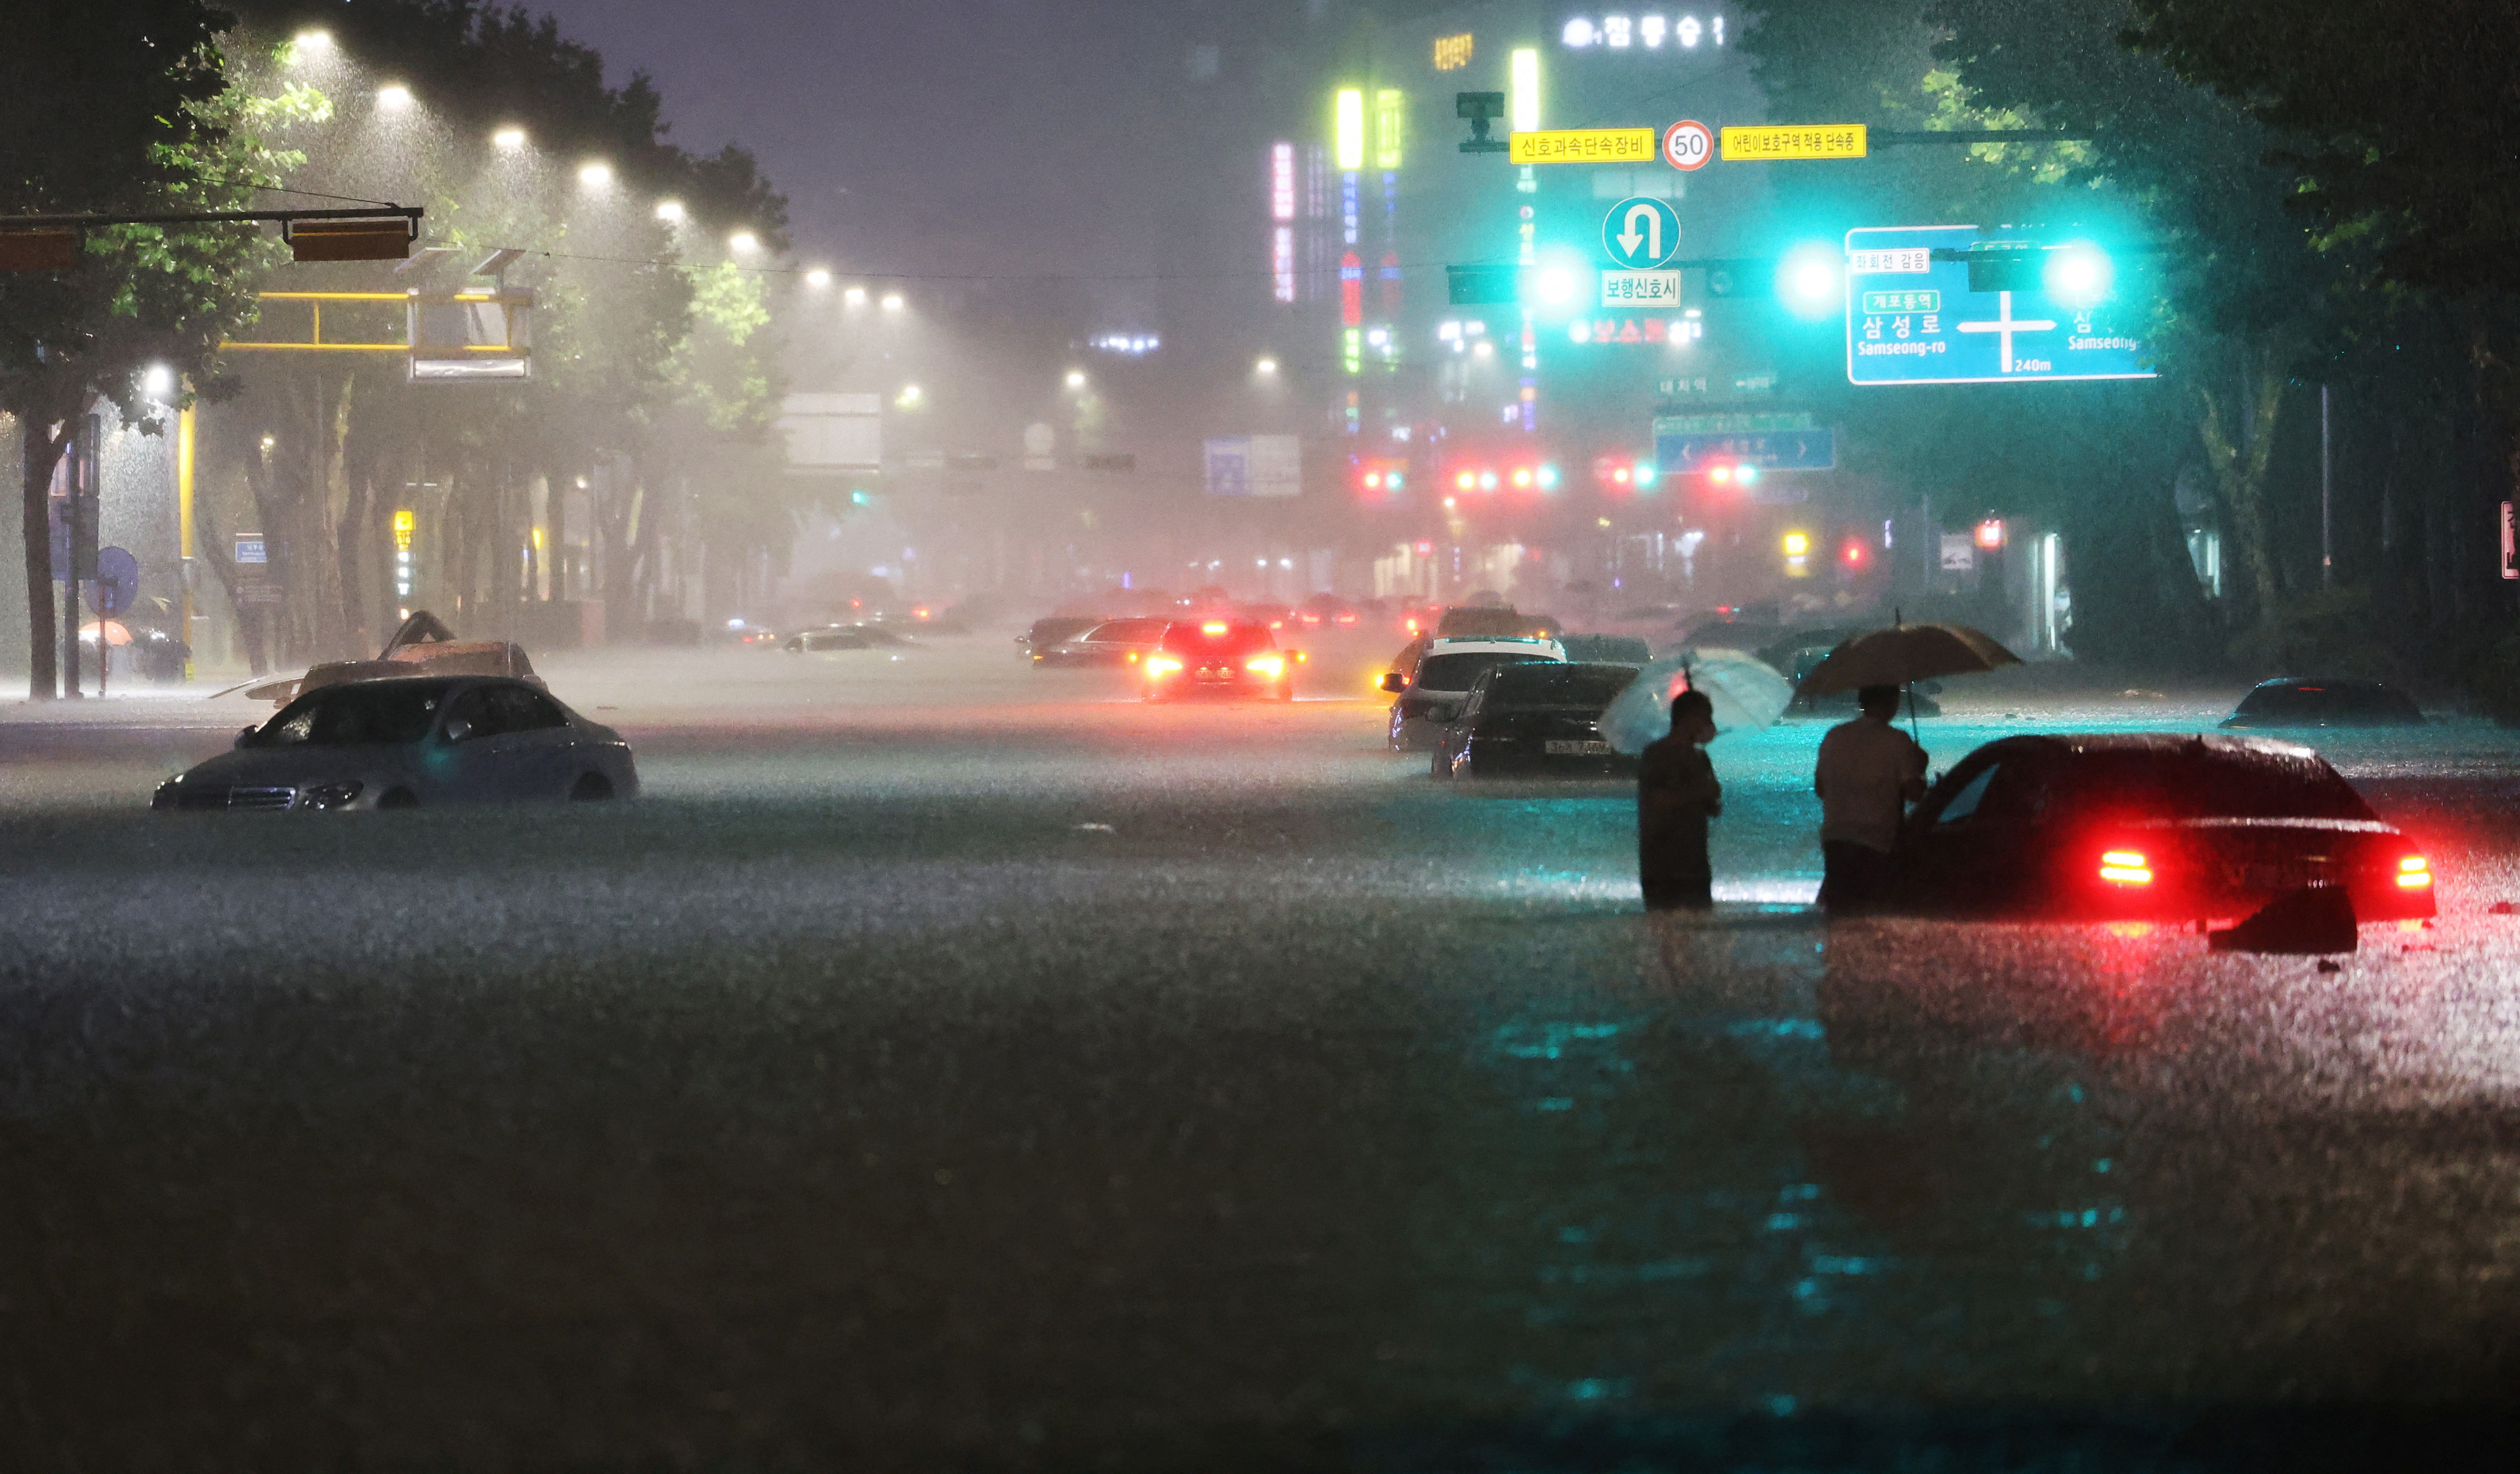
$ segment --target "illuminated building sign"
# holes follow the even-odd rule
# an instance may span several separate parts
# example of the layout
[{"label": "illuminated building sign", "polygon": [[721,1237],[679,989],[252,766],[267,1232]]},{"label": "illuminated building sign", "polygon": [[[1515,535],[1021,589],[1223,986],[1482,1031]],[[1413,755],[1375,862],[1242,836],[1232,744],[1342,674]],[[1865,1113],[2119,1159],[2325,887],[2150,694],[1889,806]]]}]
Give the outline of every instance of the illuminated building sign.
[{"label": "illuminated building sign", "polygon": [[1336,166],[1343,171],[1354,171],[1364,168],[1365,147],[1365,105],[1362,90],[1344,87],[1335,93],[1333,135]]},{"label": "illuminated building sign", "polygon": [[1279,221],[1287,221],[1295,218],[1297,198],[1294,147],[1290,142],[1281,142],[1274,145],[1271,158],[1271,199],[1272,218]]},{"label": "illuminated building sign", "polygon": [[1646,13],[1616,13],[1568,19],[1560,29],[1561,43],[1565,49],[1624,52],[1683,52],[1727,45],[1726,20],[1720,15]]},{"label": "illuminated building sign", "polygon": [[1568,341],[1580,345],[1642,344],[1665,345],[1682,345],[1702,336],[1702,320],[1684,317],[1604,318],[1578,320],[1568,326]]},{"label": "illuminated building sign", "polygon": [[1160,348],[1160,338],[1153,335],[1113,335],[1100,336],[1090,340],[1089,345],[1098,349],[1134,356],[1141,356]]},{"label": "illuminated building sign", "polygon": [[1396,170],[1402,165],[1405,122],[1405,95],[1398,90],[1382,89],[1377,91],[1375,102],[1375,167],[1382,170]]},{"label": "illuminated building sign", "polygon": [[395,549],[408,550],[412,547],[416,524],[414,511],[400,508],[393,513],[391,521],[391,530]]},{"label": "illuminated building sign", "polygon": [[1357,253],[1351,252],[1343,255],[1339,266],[1342,323],[1352,329],[1361,324],[1363,315],[1363,264]]},{"label": "illuminated building sign", "polygon": [[1275,229],[1272,247],[1272,264],[1275,300],[1291,303],[1297,297],[1294,232],[1290,226],[1280,226]]},{"label": "illuminated building sign", "polygon": [[1474,35],[1466,32],[1454,35],[1438,37],[1433,41],[1433,69],[1440,71],[1456,70],[1466,67],[1472,59],[1474,47]]}]

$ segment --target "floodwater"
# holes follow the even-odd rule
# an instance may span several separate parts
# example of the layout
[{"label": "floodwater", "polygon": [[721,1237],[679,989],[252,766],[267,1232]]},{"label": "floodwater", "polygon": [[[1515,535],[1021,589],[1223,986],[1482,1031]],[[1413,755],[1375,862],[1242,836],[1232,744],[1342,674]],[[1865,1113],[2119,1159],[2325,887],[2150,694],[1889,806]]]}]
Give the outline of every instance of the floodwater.
[{"label": "floodwater", "polygon": [[[1711,918],[1646,918],[1636,901],[1631,794],[1616,785],[1442,785],[1381,747],[1366,651],[1323,651],[1293,707],[1139,706],[1120,675],[1027,670],[994,638],[856,663],[753,651],[550,659],[553,691],[634,740],[649,796],[620,806],[275,818],[147,814],[149,786],[257,714],[243,703],[139,698],[74,714],[0,714],[0,1440],[17,1467],[1376,1468],[2304,1468],[2449,1460],[2499,1438],[2520,1322],[2520,923],[2512,813],[2520,742],[2477,725],[2321,744],[2441,872],[2440,923],[2369,929],[2343,964],[2218,953],[2180,929],[1824,922],[1805,905],[1818,875],[1809,724],[1722,738],[1710,751],[1729,790]],[[2008,731],[2210,724],[2213,694],[2145,704],[1961,689],[1924,732],[1938,767]]]}]

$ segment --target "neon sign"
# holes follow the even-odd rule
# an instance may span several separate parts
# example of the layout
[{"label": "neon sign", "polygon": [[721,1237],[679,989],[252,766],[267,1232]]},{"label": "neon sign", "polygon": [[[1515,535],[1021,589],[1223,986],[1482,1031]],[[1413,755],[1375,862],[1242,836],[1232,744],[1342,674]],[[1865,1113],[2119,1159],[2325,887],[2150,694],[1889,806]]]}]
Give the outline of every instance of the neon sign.
[{"label": "neon sign", "polygon": [[1694,15],[1609,13],[1597,18],[1579,17],[1566,20],[1561,30],[1561,45],[1568,50],[1640,51],[1694,51],[1705,45],[1720,49],[1727,44],[1726,20],[1719,13],[1702,20]]}]

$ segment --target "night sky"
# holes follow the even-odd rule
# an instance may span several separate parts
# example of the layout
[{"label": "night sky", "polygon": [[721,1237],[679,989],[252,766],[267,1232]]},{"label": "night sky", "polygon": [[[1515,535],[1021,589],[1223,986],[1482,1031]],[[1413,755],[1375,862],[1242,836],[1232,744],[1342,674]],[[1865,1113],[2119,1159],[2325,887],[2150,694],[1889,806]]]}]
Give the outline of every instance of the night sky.
[{"label": "night sky", "polygon": [[1192,186],[1203,167],[1167,147],[1168,125],[1189,91],[1187,57],[1200,7],[1038,0],[923,0],[914,5],[758,0],[696,6],[687,0],[538,0],[571,38],[599,49],[615,83],[641,69],[660,87],[675,143],[703,154],[730,140],[750,149],[790,202],[796,253],[856,273],[978,272],[1130,273],[1149,264],[1147,225],[1155,203]]}]

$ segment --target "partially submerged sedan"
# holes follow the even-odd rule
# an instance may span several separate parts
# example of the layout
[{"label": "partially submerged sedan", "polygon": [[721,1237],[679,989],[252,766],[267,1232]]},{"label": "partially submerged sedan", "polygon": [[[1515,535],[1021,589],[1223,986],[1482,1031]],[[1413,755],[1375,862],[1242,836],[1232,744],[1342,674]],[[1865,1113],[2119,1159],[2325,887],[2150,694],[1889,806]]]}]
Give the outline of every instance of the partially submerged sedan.
[{"label": "partially submerged sedan", "polygon": [[2377,680],[2347,677],[2281,677],[2261,682],[2246,694],[2231,715],[2219,724],[2225,729],[2257,729],[2421,726],[2426,720],[2416,703],[2404,690]]},{"label": "partially submerged sedan", "polygon": [[2343,897],[2360,922],[2426,918],[2436,914],[2430,861],[2401,831],[2383,821],[2334,768],[2310,749],[2268,739],[2166,734],[2014,736],[1976,749],[1929,791],[1900,834],[1895,854],[1894,908],[1930,914],[2189,922],[2247,917],[2302,892]]},{"label": "partially submerged sedan", "polygon": [[420,677],[345,683],[309,691],[262,724],[242,731],[234,749],[160,784],[151,806],[158,810],[269,811],[380,809],[454,804],[628,798],[639,792],[632,751],[615,730],[588,720],[524,681],[497,677]]},{"label": "partially submerged sedan", "polygon": [[1637,678],[1638,668],[1621,664],[1521,662],[1492,667],[1475,680],[1459,714],[1441,736],[1431,759],[1431,774],[1438,778],[1540,775],[1623,776],[1636,774],[1640,760],[1618,754],[1599,730],[1599,721],[1612,701]]}]

